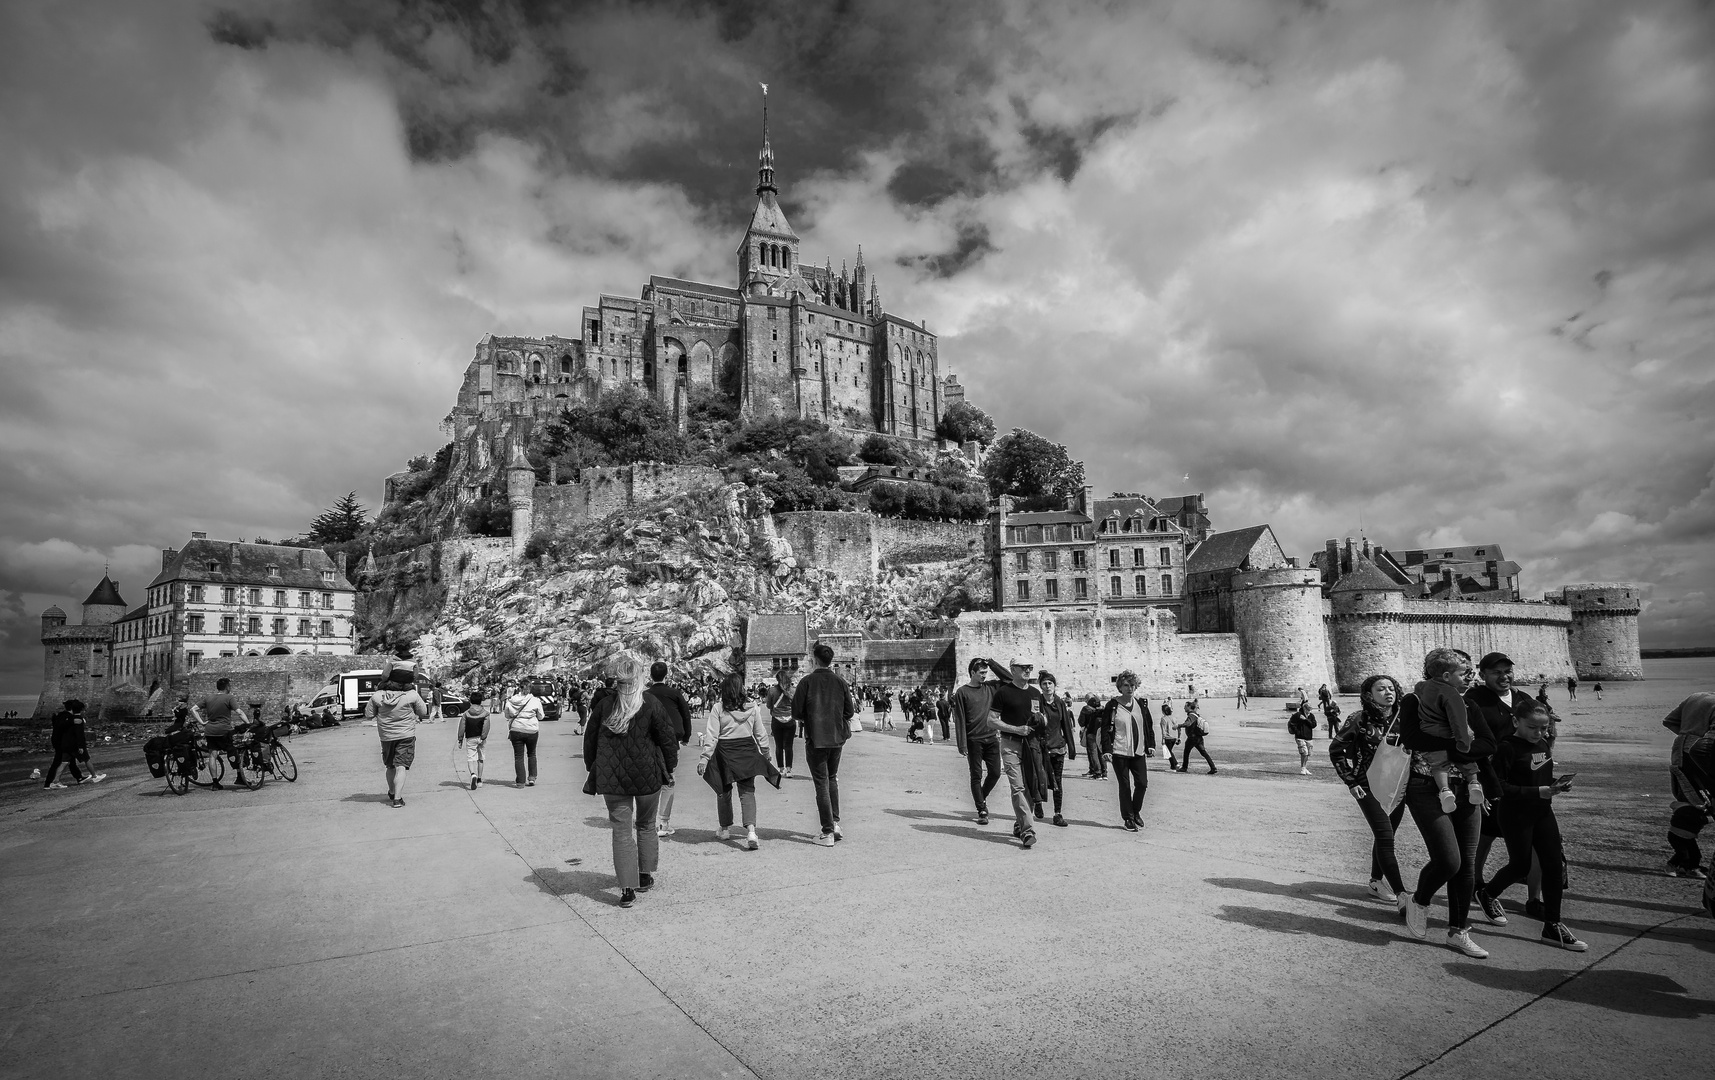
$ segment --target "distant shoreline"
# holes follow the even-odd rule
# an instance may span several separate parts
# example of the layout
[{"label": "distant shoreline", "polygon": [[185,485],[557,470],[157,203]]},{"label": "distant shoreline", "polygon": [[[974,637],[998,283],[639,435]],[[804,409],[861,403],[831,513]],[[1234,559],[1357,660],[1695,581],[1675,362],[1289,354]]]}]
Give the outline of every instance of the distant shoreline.
[{"label": "distant shoreline", "polygon": [[1715,646],[1668,649],[1641,649],[1641,658],[1647,660],[1656,659],[1695,658],[1715,656]]}]

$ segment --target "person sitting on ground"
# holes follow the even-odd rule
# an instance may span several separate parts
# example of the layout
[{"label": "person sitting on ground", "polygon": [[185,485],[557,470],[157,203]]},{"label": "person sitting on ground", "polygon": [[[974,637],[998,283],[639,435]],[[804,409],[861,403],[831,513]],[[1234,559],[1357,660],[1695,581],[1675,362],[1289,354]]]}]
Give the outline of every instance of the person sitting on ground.
[{"label": "person sitting on ground", "polygon": [[[1424,735],[1453,739],[1459,754],[1468,754],[1474,736],[1463,695],[1469,681],[1465,677],[1468,668],[1460,661],[1445,656],[1446,650],[1433,650],[1426,659],[1422,680],[1414,688],[1419,728]],[[1429,752],[1422,755],[1436,784],[1443,811],[1451,813],[1457,799],[1451,789],[1451,774],[1456,769],[1465,776],[1469,798],[1479,805],[1483,800],[1478,780],[1478,766],[1470,759],[1456,760],[1449,753]]]},{"label": "person sitting on ground", "polygon": [[1499,741],[1493,760],[1501,779],[1502,799],[1498,806],[1499,821],[1510,862],[1486,885],[1478,884],[1478,899],[1497,899],[1511,886],[1524,881],[1530,872],[1533,852],[1545,869],[1542,881],[1543,907],[1541,941],[1570,951],[1583,952],[1588,948],[1561,920],[1563,881],[1559,869],[1565,861],[1559,827],[1552,808],[1552,798],[1570,790],[1572,775],[1554,777],[1554,762],[1547,738],[1550,717],[1538,703],[1524,706],[1516,716],[1515,733]]},{"label": "person sitting on ground", "polygon": [[718,828],[716,839],[729,840],[733,823],[732,788],[737,785],[746,837],[743,844],[748,851],[759,850],[754,778],[761,775],[778,790],[782,774],[769,760],[768,708],[750,697],[741,674],[734,672],[722,682],[718,704],[708,711],[697,771],[717,794]]}]

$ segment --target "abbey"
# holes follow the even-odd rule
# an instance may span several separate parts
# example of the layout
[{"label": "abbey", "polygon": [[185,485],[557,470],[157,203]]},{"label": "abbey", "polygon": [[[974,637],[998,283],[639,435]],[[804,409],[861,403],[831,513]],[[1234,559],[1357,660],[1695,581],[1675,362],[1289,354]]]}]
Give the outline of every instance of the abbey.
[{"label": "abbey", "polygon": [[654,396],[681,417],[693,390],[722,392],[738,402],[746,416],[783,416],[816,419],[853,435],[877,433],[918,442],[931,442],[947,402],[963,395],[955,380],[939,378],[937,337],[922,323],[885,311],[878,283],[865,265],[860,246],[853,266],[805,265],[800,258],[800,240],[780,206],[765,111],[755,210],[736,252],[732,286],[653,275],[636,299],[603,294],[595,307],[585,307],[576,336],[486,337],[467,368],[456,405],[442,426],[447,435],[461,442],[478,429],[509,418],[527,419],[511,431],[515,435],[575,403],[591,402],[612,388],[633,387]]}]

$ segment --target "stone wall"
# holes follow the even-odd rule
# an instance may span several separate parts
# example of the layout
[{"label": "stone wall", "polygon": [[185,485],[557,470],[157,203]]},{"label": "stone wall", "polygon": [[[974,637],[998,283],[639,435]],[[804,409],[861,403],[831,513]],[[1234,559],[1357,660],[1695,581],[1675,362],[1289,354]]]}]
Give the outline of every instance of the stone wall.
[{"label": "stone wall", "polygon": [[1301,687],[1312,692],[1321,684],[1334,682],[1319,570],[1287,568],[1240,573],[1232,578],[1233,622],[1242,645],[1245,679],[1253,694],[1278,696],[1290,694]]},{"label": "stone wall", "polygon": [[936,562],[952,562],[961,561],[984,551],[986,522],[952,522],[912,520],[863,514],[872,520],[877,531],[880,557],[883,566],[890,567]]},{"label": "stone wall", "polygon": [[1175,616],[1161,609],[1126,609],[1120,610],[1057,612],[965,612],[958,617],[955,650],[956,671],[963,673],[973,657],[979,656],[1007,663],[1028,663],[1054,672],[1061,688],[1078,697],[1091,693],[1106,696],[1113,692],[1112,676],[1127,667],[1137,673],[1145,696],[1183,696],[1193,683],[1201,694],[1232,693],[1245,675],[1236,634],[1178,634]]},{"label": "stone wall", "polygon": [[1641,651],[1638,634],[1638,620],[1642,604],[1642,587],[1634,583],[1611,582],[1566,585],[1558,599],[1571,612],[1570,657],[1579,678],[1598,680],[1635,680],[1643,678]]},{"label": "stone wall", "polygon": [[707,466],[639,463],[626,466],[585,468],[569,481],[553,485],[538,484],[533,488],[532,515],[536,531],[566,530],[618,513],[639,502],[687,491],[718,487],[725,483],[721,471]]},{"label": "stone wall", "polygon": [[1515,678],[1521,685],[1563,679],[1573,672],[1567,639],[1573,616],[1564,608],[1546,603],[1461,601],[1406,599],[1398,593],[1375,593],[1338,596],[1329,621],[1339,688],[1348,692],[1356,691],[1364,678],[1377,673],[1391,674],[1407,688],[1421,677],[1423,657],[1433,648],[1459,648],[1477,659],[1490,652],[1502,652],[1514,661]]},{"label": "stone wall", "polygon": [[880,563],[880,533],[875,516],[870,514],[832,511],[800,511],[776,515],[773,520],[779,536],[788,543],[798,564],[826,569],[854,583],[871,584],[877,580]]},{"label": "stone wall", "polygon": [[206,661],[189,674],[189,700],[193,705],[216,691],[216,682],[223,677],[231,679],[230,693],[248,712],[254,702],[262,702],[262,718],[270,722],[280,719],[291,702],[310,699],[332,678],[345,671],[381,668],[391,658],[385,654],[336,655],[320,654],[298,654],[286,656],[234,657]]}]

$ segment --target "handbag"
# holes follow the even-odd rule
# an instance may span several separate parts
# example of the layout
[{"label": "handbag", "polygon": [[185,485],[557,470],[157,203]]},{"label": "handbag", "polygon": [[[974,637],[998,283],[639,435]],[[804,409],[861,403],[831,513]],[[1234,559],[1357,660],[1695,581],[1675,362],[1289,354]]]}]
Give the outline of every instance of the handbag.
[{"label": "handbag", "polygon": [[1411,754],[1399,743],[1398,716],[1379,741],[1365,773],[1366,786],[1385,812],[1391,814],[1403,799],[1411,771]]},{"label": "handbag", "polygon": [[[583,793],[587,795],[593,795],[597,794],[593,767],[591,767],[587,773],[583,788]],[[594,735],[593,741],[599,743],[599,726]]]}]

